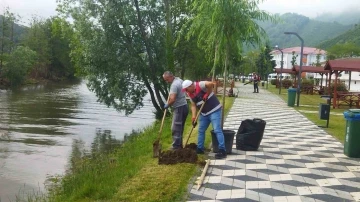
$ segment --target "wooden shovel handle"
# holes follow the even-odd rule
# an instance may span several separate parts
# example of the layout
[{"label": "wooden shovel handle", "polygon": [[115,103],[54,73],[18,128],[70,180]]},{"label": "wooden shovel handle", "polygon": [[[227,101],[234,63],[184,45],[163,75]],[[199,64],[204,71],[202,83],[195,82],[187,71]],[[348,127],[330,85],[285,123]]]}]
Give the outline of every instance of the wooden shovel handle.
[{"label": "wooden shovel handle", "polygon": [[[205,101],[201,106],[199,110],[195,119],[195,122],[197,122],[199,116],[205,104]],[[195,128],[194,125],[191,129],[187,139],[184,145],[184,148],[186,146],[188,142],[194,128]]]},{"label": "wooden shovel handle", "polygon": [[[164,112],[162,119],[161,126],[160,127],[158,139],[160,139],[162,133],[165,117],[166,117],[167,109],[165,109]],[[167,100],[167,102],[168,102],[170,98],[170,93]]]}]

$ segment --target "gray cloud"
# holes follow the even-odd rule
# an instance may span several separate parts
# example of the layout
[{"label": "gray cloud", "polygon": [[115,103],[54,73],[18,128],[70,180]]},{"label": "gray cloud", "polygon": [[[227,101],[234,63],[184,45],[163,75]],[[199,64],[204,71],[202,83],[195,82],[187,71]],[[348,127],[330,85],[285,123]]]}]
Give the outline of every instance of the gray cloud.
[{"label": "gray cloud", "polygon": [[360,11],[360,0],[342,0],[344,1],[336,0],[267,0],[259,5],[260,9],[265,10],[272,13],[279,13],[281,14],[289,12],[301,14],[310,17],[315,17],[321,14],[330,12],[335,13],[339,13],[344,11],[348,9],[356,9]]},{"label": "gray cloud", "polygon": [[[360,9],[360,0],[345,0],[341,1],[337,0],[267,0],[263,3],[259,5],[260,8],[267,11],[271,13],[281,13],[292,12],[301,14],[310,17],[314,17],[325,12],[340,12],[350,8],[355,9]],[[56,0],[0,0],[0,13],[2,13],[5,7],[10,7],[11,11],[22,16],[22,21],[26,23],[28,22],[32,15],[36,15],[45,18],[56,15]]]}]

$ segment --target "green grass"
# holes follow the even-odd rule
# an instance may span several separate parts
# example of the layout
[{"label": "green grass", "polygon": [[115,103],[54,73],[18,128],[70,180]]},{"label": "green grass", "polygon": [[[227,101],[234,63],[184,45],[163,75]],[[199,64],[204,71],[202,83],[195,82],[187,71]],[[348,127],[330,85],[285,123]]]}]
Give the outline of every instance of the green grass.
[{"label": "green grass", "polygon": [[[326,100],[322,98],[317,94],[311,95],[301,94],[300,97],[299,107],[296,107],[296,101],[294,109],[299,111],[301,113],[311,121],[317,125],[326,126],[326,120],[320,120],[318,113],[320,103],[326,103]],[[344,142],[346,121],[343,115],[335,115],[337,114],[341,114],[347,109],[333,109],[331,105],[330,114],[329,127],[323,129],[328,133],[339,140],[339,141]],[[267,90],[283,99],[287,103],[287,89],[282,89],[279,96],[279,90],[273,85],[269,85]],[[308,111],[313,111],[317,113],[313,113],[301,112],[305,110]]]},{"label": "green grass", "polygon": [[[148,128],[142,133],[138,135],[132,136],[117,150],[109,154],[100,154],[91,158],[83,158],[78,160],[76,168],[61,178],[54,180],[58,182],[57,186],[49,190],[49,195],[45,198],[38,198],[28,201],[76,201],[80,202],[85,201],[163,201],[185,201],[188,184],[193,180],[194,176],[199,174],[199,169],[198,165],[191,164],[163,165],[158,165],[158,159],[152,157],[152,144],[157,138],[160,125],[158,120],[154,125]],[[166,118],[163,131],[161,142],[163,150],[170,148],[172,140],[171,135],[171,118]],[[189,113],[185,128],[184,139],[187,137],[191,128],[191,113]],[[233,104],[234,98],[226,98],[225,112],[227,113]],[[197,136],[197,127],[193,132],[189,142],[196,142]],[[206,137],[205,144],[210,146],[211,138],[210,131]],[[204,160],[207,157],[201,154],[200,159]]]}]

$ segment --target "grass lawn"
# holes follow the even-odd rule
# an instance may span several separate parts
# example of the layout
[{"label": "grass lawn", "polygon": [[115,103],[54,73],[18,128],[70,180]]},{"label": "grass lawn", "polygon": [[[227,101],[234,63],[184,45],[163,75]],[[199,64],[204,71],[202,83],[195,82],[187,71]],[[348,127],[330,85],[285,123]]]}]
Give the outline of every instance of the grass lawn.
[{"label": "grass lawn", "polygon": [[[128,141],[121,146],[121,148],[110,154],[102,154],[92,159],[82,159],[77,169],[73,172],[64,176],[59,182],[59,186],[49,191],[49,195],[47,201],[87,201],[145,201],[149,202],[154,201],[185,201],[188,185],[195,177],[200,175],[200,170],[198,165],[184,163],[175,165],[158,165],[158,159],[152,157],[152,144],[157,138],[160,125],[158,120],[154,125],[148,128],[142,133],[138,135],[130,137]],[[172,141],[171,134],[171,119],[169,116],[165,122],[161,142],[163,150],[169,149]],[[184,137],[185,141],[191,128],[191,113],[190,112],[186,122]],[[234,98],[226,98],[225,112],[227,113],[233,104]],[[197,127],[193,132],[191,137],[188,143],[197,143]],[[210,145],[211,139],[210,131],[207,133],[205,145]],[[207,156],[199,155],[200,159],[204,160]],[[32,201],[46,201],[40,198]],[[109,159],[116,159],[114,161]]]},{"label": "grass lawn", "polygon": [[[294,109],[301,113],[317,125],[326,126],[326,120],[320,120],[318,115],[319,107],[319,103],[326,103],[326,100],[322,98],[318,94],[311,95],[301,94],[299,103],[300,107],[296,107],[296,99],[295,101],[295,105]],[[331,135],[336,138],[343,143],[345,136],[345,129],[346,121],[342,113],[348,109],[343,108],[341,109],[334,109],[330,105],[330,114],[329,127],[323,129]],[[288,94],[286,89],[282,89],[279,96],[279,89],[274,86],[269,84],[267,91],[271,92],[277,95],[282,98],[286,103],[287,101]]]}]

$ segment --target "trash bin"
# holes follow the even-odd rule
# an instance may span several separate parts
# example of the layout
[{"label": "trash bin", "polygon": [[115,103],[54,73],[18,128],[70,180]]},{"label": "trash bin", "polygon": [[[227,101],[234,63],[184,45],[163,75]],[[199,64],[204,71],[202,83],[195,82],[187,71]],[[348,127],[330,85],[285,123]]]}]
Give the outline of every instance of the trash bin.
[{"label": "trash bin", "polygon": [[241,124],[237,132],[236,137],[236,149],[240,150],[249,151],[254,151],[258,150],[259,147],[262,140],[266,124],[267,123],[263,120],[254,118],[256,119],[247,119],[241,122]]},{"label": "trash bin", "polygon": [[344,116],[346,120],[346,130],[344,146],[344,154],[349,157],[358,158],[360,158],[360,129],[360,109],[348,109],[350,110],[344,112]]},{"label": "trash bin", "polygon": [[262,87],[264,87],[265,83],[264,81],[262,82],[261,83]]},{"label": "trash bin", "polygon": [[[225,147],[227,154],[231,154],[232,153],[232,149],[235,133],[235,131],[231,130],[223,130],[224,138]],[[213,153],[217,153],[219,149],[218,148],[218,141],[216,135],[213,130],[211,130],[212,142]]]},{"label": "trash bin", "polygon": [[245,78],[242,78],[242,83],[245,83]]},{"label": "trash bin", "polygon": [[288,91],[288,100],[287,105],[293,107],[295,103],[296,94],[297,90],[296,88],[289,88]]}]

